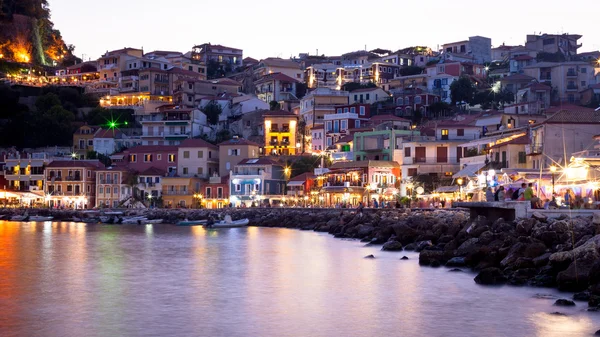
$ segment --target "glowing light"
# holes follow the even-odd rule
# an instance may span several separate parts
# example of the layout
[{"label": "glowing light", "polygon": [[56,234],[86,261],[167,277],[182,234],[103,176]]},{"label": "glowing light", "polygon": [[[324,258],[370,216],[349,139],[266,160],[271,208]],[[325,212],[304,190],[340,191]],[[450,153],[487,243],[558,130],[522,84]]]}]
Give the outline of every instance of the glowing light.
[{"label": "glowing light", "polygon": [[73,158],[77,158],[77,153],[72,153],[71,156]]},{"label": "glowing light", "polygon": [[501,89],[501,83],[502,82],[498,81],[494,83],[491,89],[492,92],[495,93],[499,93]]},{"label": "glowing light", "polygon": [[557,169],[556,166],[552,165],[551,167],[550,165],[550,171],[553,173],[555,173]]}]

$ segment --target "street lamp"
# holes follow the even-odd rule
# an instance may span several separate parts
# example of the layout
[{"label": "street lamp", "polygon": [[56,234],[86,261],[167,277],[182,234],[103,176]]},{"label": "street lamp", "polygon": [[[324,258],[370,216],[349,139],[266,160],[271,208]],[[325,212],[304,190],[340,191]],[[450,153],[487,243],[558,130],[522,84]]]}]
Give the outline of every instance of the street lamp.
[{"label": "street lamp", "polygon": [[152,206],[152,194],[148,194],[147,199],[148,197],[149,203],[149,205]]},{"label": "street lamp", "polygon": [[550,170],[552,174],[552,195],[554,198],[555,192],[555,173],[557,169],[556,166],[552,165],[551,167],[550,165]]},{"label": "street lamp", "polygon": [[459,199],[463,200],[462,199],[462,192],[463,178],[459,178],[457,179],[457,183],[459,186]]},{"label": "street lamp", "polygon": [[195,193],[194,195],[194,199],[197,199],[198,204],[198,208],[202,208],[202,203],[203,195],[199,193]]}]

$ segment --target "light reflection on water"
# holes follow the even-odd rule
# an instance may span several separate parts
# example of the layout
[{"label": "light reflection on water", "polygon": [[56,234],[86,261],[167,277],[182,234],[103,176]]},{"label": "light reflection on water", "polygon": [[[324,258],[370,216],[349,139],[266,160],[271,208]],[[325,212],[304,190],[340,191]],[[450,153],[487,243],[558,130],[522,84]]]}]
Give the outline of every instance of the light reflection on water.
[{"label": "light reflection on water", "polygon": [[[387,253],[355,241],[342,241],[325,234],[284,229],[257,228],[206,230],[200,227],[178,227],[166,225],[124,226],[89,225],[70,223],[22,223],[0,222],[0,336],[363,336],[385,335],[404,336],[588,336],[600,327],[600,315],[584,312],[585,302],[574,308],[555,308],[552,299],[534,299],[533,294],[540,293],[569,297],[552,290],[522,287],[484,287],[474,284],[472,273],[449,273],[446,268],[419,268],[417,253]],[[362,259],[367,254],[377,255],[376,260]],[[570,316],[549,315],[555,311],[565,312]],[[402,255],[409,255],[410,261],[399,261]]]}]

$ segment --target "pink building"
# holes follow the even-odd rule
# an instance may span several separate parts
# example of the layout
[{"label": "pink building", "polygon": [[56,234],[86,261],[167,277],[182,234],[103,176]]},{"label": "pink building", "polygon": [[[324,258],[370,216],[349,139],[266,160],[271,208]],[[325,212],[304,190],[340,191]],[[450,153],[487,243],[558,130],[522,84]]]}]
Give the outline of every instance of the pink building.
[{"label": "pink building", "polygon": [[114,164],[118,166],[127,166],[128,169],[138,172],[143,172],[151,168],[155,168],[165,172],[176,172],[177,168],[177,159],[178,148],[177,146],[155,145],[144,145],[131,148],[110,157],[114,160]]}]

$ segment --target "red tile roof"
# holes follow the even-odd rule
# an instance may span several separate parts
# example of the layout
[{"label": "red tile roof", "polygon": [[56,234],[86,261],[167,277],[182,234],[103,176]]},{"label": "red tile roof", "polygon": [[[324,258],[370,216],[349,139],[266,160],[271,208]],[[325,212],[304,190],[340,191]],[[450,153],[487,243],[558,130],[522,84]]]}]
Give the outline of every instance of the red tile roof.
[{"label": "red tile roof", "polygon": [[549,86],[542,83],[536,82],[535,82],[525,86],[528,88],[535,91],[536,90],[540,91],[541,90],[550,91],[552,88]]},{"label": "red tile roof", "polygon": [[346,143],[350,142],[354,140],[354,135],[352,134],[350,135],[346,135],[338,139],[339,140],[335,143]]},{"label": "red tile roof", "polygon": [[123,133],[120,130],[116,129],[101,129],[95,134],[94,138],[117,138],[121,137]]},{"label": "red tile roof", "polygon": [[566,105],[558,106],[551,106],[550,108],[546,109],[545,114],[548,115],[553,114],[557,112],[565,110],[574,111],[582,111],[586,112],[590,111],[593,112],[594,110],[593,108],[589,108],[575,105],[571,104],[564,104]]},{"label": "red tile roof", "polygon": [[139,173],[139,175],[144,176],[164,176],[166,175],[166,171],[153,166],[149,168],[144,171]]},{"label": "red tile roof", "polygon": [[275,73],[268,74],[264,76],[254,83],[256,84],[265,83],[263,82],[273,81],[277,80],[283,82],[292,82],[290,83],[300,82],[295,79],[282,73],[279,72]]},{"label": "red tile roof", "polygon": [[254,142],[247,140],[243,138],[239,138],[235,139],[236,138],[232,139],[231,139],[218,144],[216,145],[221,146],[226,146],[245,145],[255,146],[259,147],[260,145]]},{"label": "red tile roof", "polygon": [[254,64],[258,64],[259,62],[258,60],[251,57],[247,57],[243,59],[243,63],[245,64],[247,63]]},{"label": "red tile roof", "polygon": [[47,167],[62,168],[80,168],[85,167],[89,168],[104,169],[106,166],[97,160],[56,160],[49,163]]},{"label": "red tile roof", "polygon": [[179,150],[177,146],[163,145],[139,145],[134,147],[133,147],[126,150],[123,152],[130,153],[139,153],[160,152],[171,152],[175,153]]},{"label": "red tile roof", "polygon": [[267,111],[263,113],[263,116],[274,116],[293,117],[297,118],[299,117],[295,114],[291,112],[283,110],[278,110],[276,111]]},{"label": "red tile roof", "polygon": [[600,111],[594,111],[594,109],[585,108],[583,109],[564,109],[560,110],[546,119],[542,124],[550,123],[563,124],[600,124]]},{"label": "red tile roof", "polygon": [[393,115],[375,115],[370,118],[371,123],[381,123],[389,121],[395,121],[410,122],[410,120]]},{"label": "red tile roof", "polygon": [[532,81],[536,79],[533,77],[522,74],[513,74],[506,77],[500,79],[501,82],[510,81]]},{"label": "red tile roof", "polygon": [[218,149],[218,147],[202,139],[194,139],[190,138],[183,141],[179,146],[181,148],[195,148],[202,147],[207,148]]},{"label": "red tile roof", "polygon": [[306,182],[304,181],[315,179],[316,177],[315,175],[309,172],[308,172],[301,174],[294,177],[289,180],[290,181],[295,181]]}]

